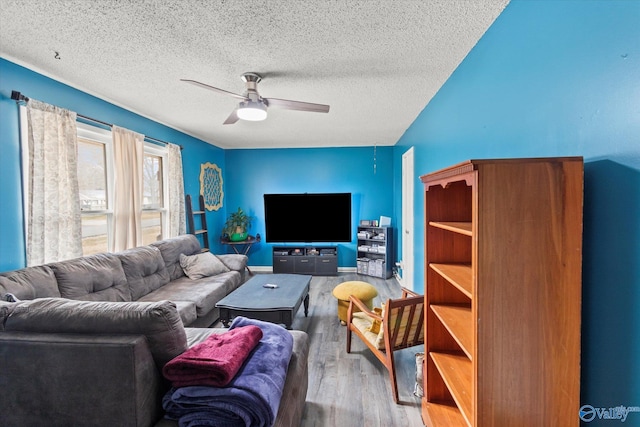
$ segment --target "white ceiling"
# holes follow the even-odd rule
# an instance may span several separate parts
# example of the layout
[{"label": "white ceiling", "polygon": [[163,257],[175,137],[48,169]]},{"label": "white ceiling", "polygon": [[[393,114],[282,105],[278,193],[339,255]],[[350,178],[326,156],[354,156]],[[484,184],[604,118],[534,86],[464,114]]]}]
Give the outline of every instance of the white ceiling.
[{"label": "white ceiling", "polygon": [[[217,146],[225,148],[318,147],[394,145],[507,4],[509,0],[243,0],[1,0],[0,5],[0,56]],[[238,94],[245,91],[240,75],[251,70],[264,76],[258,88],[261,95],[331,105],[329,114],[270,109],[267,121],[222,124],[238,103],[235,99],[179,81],[183,78],[197,80]]]}]

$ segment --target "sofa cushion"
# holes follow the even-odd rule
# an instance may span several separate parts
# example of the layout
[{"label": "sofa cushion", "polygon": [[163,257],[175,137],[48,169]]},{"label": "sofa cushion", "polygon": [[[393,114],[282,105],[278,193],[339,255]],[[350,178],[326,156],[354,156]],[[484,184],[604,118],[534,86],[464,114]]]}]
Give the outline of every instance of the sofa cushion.
[{"label": "sofa cushion", "polygon": [[78,300],[97,301],[131,301],[131,293],[120,259],[115,254],[107,253],[102,253],[94,255],[55,263],[50,265],[57,279],[61,297]]},{"label": "sofa cushion", "polygon": [[130,289],[131,297],[134,301],[169,282],[169,276],[163,259],[159,249],[153,246],[143,246],[123,251],[116,254],[120,259]]},{"label": "sofa cushion", "polygon": [[180,264],[186,274],[189,278],[194,280],[223,273],[231,270],[213,254],[209,252],[203,252],[205,253],[196,254],[188,256],[183,254],[180,255]]},{"label": "sofa cushion", "polygon": [[213,334],[220,334],[228,332],[228,328],[213,328],[215,327],[207,328],[196,328],[186,327],[185,331],[188,349],[204,341]]},{"label": "sofa cushion", "polygon": [[167,362],[187,349],[186,333],[174,303],[167,301],[153,303],[133,302],[108,302],[76,301],[58,298],[45,298],[17,303],[11,315],[5,322],[5,331],[12,331],[51,333],[122,334],[145,335],[155,361],[160,368]]},{"label": "sofa cushion", "polygon": [[194,280],[185,277],[172,281],[166,285],[142,297],[139,301],[156,301],[168,299],[174,301],[195,301],[198,317],[204,316],[215,308],[215,304],[235,289],[241,285],[241,276],[239,272],[231,271],[226,273]]},{"label": "sofa cushion", "polygon": [[0,297],[7,293],[12,293],[20,300],[50,297],[60,297],[57,281],[52,269],[48,266],[35,266],[7,272],[0,275]]},{"label": "sofa cushion", "polygon": [[180,265],[180,254],[191,255],[201,252],[201,247],[199,241],[194,235],[188,234],[151,243],[150,246],[154,246],[159,249],[165,262],[165,266],[169,274],[170,280],[172,281],[185,276],[182,268]]},{"label": "sofa cushion", "polygon": [[196,303],[192,301],[182,301],[173,299],[172,301],[176,306],[180,317],[184,325],[189,325],[196,321],[197,315]]}]

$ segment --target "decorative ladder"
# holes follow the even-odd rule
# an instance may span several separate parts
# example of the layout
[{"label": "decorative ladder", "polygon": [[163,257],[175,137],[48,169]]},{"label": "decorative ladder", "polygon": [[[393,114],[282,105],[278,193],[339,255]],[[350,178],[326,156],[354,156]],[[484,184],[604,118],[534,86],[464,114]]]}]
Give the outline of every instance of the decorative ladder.
[{"label": "decorative ladder", "polygon": [[[204,199],[202,195],[199,196],[199,210],[193,210],[193,207],[191,195],[186,195],[186,207],[189,232],[191,234],[201,237],[202,243],[202,252],[207,252],[210,250],[209,245],[209,241],[206,220]],[[201,228],[196,230],[196,222],[194,218],[197,216],[200,218],[199,224]]]}]

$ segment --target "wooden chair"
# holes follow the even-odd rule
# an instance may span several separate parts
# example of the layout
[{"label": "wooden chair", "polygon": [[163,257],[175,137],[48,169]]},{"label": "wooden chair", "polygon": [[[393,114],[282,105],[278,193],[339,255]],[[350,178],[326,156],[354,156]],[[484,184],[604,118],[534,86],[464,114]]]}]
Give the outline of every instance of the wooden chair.
[{"label": "wooden chair", "polygon": [[[388,299],[384,305],[382,315],[378,314],[369,309],[366,305],[355,296],[351,296],[347,313],[347,330],[346,351],[350,354],[352,333],[359,337],[384,365],[389,373],[393,395],[395,403],[399,402],[394,359],[394,352],[398,350],[424,344],[424,297],[402,287],[402,296],[398,299]],[[376,320],[379,327],[379,332],[375,332],[375,324]]]}]

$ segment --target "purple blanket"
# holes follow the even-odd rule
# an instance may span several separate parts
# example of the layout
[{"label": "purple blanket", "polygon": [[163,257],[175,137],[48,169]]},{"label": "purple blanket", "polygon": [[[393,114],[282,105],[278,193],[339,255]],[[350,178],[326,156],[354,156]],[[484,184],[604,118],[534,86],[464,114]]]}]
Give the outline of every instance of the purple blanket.
[{"label": "purple blanket", "polygon": [[166,412],[166,418],[178,420],[181,427],[209,426],[225,427],[248,426],[272,426],[276,418],[293,346],[293,339],[290,333],[279,325],[243,317],[236,317],[229,330],[243,326],[252,325],[258,326],[262,331],[263,337],[238,373],[226,387],[192,386],[171,389],[163,398],[163,407]]},{"label": "purple blanket", "polygon": [[167,363],[163,368],[163,374],[165,378],[171,381],[173,387],[181,387],[197,385],[203,385],[221,387],[226,386],[238,372],[244,362],[259,342],[263,335],[262,331],[258,326],[251,325],[244,327],[237,327],[222,334],[215,334],[210,336],[204,341],[192,347]]}]

